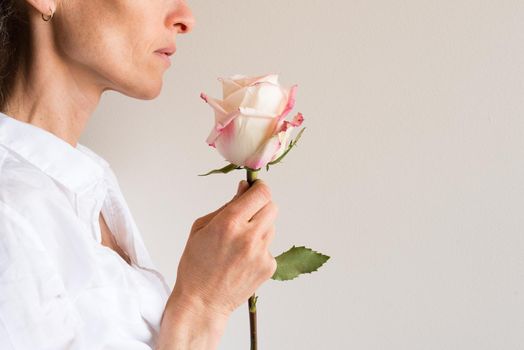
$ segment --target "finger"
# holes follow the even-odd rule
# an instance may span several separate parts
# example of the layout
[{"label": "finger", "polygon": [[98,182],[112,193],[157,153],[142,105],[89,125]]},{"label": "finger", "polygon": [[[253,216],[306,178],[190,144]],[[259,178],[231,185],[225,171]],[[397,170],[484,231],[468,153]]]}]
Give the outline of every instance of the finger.
[{"label": "finger", "polygon": [[240,196],[246,191],[250,188],[250,187],[249,183],[245,180],[243,180],[239,182],[239,186],[237,191],[237,195],[233,198],[236,198]]},{"label": "finger", "polygon": [[269,228],[274,225],[274,220],[275,222],[278,212],[278,208],[276,204],[272,201],[270,201],[261,209],[253,216],[249,222],[257,227],[259,231],[265,232]]},{"label": "finger", "polygon": [[241,180],[243,181],[240,181],[237,188],[237,192],[233,198],[219,208],[212,212],[207,214],[204,216],[200,218],[201,226],[205,226],[211,220],[234,200],[244,193],[249,187],[249,183],[245,180]]},{"label": "finger", "polygon": [[271,228],[264,233],[261,239],[263,248],[268,250],[269,246],[273,240],[276,232],[274,228],[275,227]]},{"label": "finger", "polygon": [[257,179],[243,194],[233,200],[224,211],[238,216],[237,219],[241,222],[247,222],[271,200],[271,193],[269,188],[263,180]]},{"label": "finger", "polygon": [[232,202],[241,195],[249,188],[249,183],[245,180],[241,180],[243,181],[240,181],[237,188],[237,192],[232,199],[223,205],[218,209],[207,215],[211,215],[210,219],[220,212],[221,211]]}]

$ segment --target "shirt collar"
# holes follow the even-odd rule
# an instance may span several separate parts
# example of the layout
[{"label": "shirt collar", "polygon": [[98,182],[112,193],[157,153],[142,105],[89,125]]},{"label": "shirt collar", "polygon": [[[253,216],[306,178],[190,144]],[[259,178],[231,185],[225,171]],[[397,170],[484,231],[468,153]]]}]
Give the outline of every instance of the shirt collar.
[{"label": "shirt collar", "polygon": [[85,146],[77,142],[76,148],[61,138],[46,130],[31,124],[18,120],[0,112],[0,143],[19,155],[75,193],[80,193],[103,177],[105,168],[109,166],[107,161]]}]

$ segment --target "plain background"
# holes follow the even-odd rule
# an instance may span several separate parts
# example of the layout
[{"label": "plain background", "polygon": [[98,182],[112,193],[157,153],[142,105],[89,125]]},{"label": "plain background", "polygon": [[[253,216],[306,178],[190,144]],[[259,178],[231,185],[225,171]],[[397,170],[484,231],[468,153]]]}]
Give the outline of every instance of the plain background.
[{"label": "plain background", "polygon": [[[166,73],[162,93],[155,100],[141,101],[108,91],[80,141],[110,161],[155,263],[171,284],[175,281],[178,262],[193,220],[219,207],[233,196],[244,172],[197,177],[203,172],[228,164],[204,141],[213,125],[212,109],[199,98],[201,91],[218,98],[222,91],[217,77],[238,74],[255,75],[277,72],[283,85],[298,84],[297,103],[290,116],[299,111],[304,113],[306,132],[284,162],[259,175],[269,183],[280,210],[271,251],[275,256],[295,244],[310,247],[333,257],[319,271],[288,282],[268,281],[257,292],[260,349],[449,349],[522,349],[524,345],[524,4],[523,0],[433,0],[376,1],[370,0],[222,0],[218,1],[190,0],[197,23],[192,34],[177,37],[178,50],[171,67]],[[249,343],[247,303],[233,313],[219,349],[248,349]]]}]

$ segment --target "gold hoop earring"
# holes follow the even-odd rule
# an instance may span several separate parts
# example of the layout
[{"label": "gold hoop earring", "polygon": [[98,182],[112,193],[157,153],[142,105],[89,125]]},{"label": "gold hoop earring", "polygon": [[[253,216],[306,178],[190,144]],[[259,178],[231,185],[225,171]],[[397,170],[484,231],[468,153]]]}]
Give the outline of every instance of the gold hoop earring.
[{"label": "gold hoop earring", "polygon": [[47,22],[48,21],[52,18],[54,14],[51,8],[52,7],[49,7],[50,15],[46,15],[44,18],[44,14],[41,14],[43,20]]}]

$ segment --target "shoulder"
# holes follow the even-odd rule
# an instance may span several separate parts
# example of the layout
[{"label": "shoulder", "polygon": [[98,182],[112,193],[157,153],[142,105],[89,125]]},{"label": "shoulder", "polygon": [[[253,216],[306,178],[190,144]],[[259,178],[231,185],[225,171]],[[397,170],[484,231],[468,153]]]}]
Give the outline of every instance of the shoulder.
[{"label": "shoulder", "polygon": [[[44,252],[45,248],[42,242],[38,236],[33,225],[16,210],[3,201],[0,201],[0,266],[5,266],[21,259],[25,259],[28,256],[34,256],[40,252]],[[1,268],[0,273],[0,280],[5,279],[9,275],[7,270]]]},{"label": "shoulder", "polygon": [[[28,218],[36,218],[45,211],[49,212],[56,208],[66,208],[65,204],[68,204],[68,199],[59,185],[43,172],[32,164],[5,148],[0,146],[0,201],[7,205],[13,210]],[[0,210],[0,215],[5,215],[5,210]]]},{"label": "shoulder", "polygon": [[16,190],[18,195],[22,195],[26,191],[32,190],[37,192],[53,182],[48,176],[39,169],[16,154],[5,148],[0,146],[0,195],[9,191],[10,190]]}]

